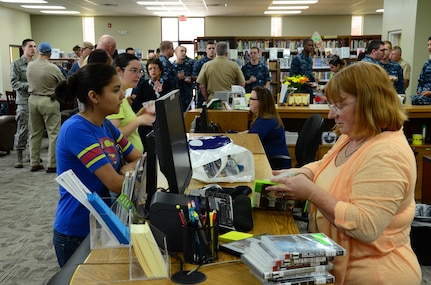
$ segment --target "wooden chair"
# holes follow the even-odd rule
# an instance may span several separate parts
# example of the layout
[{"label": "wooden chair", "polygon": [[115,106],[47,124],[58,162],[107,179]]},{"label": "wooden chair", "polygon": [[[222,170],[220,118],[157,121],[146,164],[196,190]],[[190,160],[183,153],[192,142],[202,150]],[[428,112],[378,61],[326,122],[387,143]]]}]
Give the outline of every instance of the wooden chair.
[{"label": "wooden chair", "polygon": [[8,110],[8,114],[11,115],[15,115],[16,113],[16,91],[14,90],[12,91],[5,91],[7,100]]}]

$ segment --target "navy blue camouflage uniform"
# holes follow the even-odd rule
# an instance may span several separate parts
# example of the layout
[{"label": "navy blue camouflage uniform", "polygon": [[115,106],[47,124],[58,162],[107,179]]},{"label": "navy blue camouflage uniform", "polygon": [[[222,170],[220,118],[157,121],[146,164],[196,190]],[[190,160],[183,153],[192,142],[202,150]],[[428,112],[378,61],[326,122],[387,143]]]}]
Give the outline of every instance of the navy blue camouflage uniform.
[{"label": "navy blue camouflage uniform", "polygon": [[[192,74],[193,77],[197,77],[198,76],[200,71],[205,63],[212,60],[206,56],[204,56],[204,57],[194,63]],[[204,101],[203,97],[198,87],[198,92],[197,107],[201,107]]]},{"label": "navy blue camouflage uniform", "polygon": [[393,83],[396,90],[398,94],[405,94],[404,85],[403,68],[396,62],[392,61],[388,61],[390,62],[386,64],[379,62],[379,65],[383,67],[388,74],[394,76],[398,78],[398,80]]},{"label": "navy blue camouflage uniform", "polygon": [[[419,94],[423,91],[431,91],[431,58],[424,63],[424,64],[418,79],[417,93]],[[428,105],[431,104],[431,97],[420,95],[416,95],[412,96],[412,104],[424,105]]]},{"label": "navy blue camouflage uniform", "polygon": [[[311,57],[312,56],[306,56],[305,54],[301,53],[296,56],[293,59],[291,63],[290,74],[290,76],[303,75],[307,76],[310,82],[314,82],[315,78],[313,72],[313,61]],[[308,93],[310,94],[310,103],[313,102],[313,91],[311,87],[307,85],[304,85],[301,90],[301,92]]]},{"label": "navy blue camouflage uniform", "polygon": [[266,82],[271,81],[271,77],[268,69],[266,65],[260,62],[259,63],[255,65],[251,64],[251,62],[246,63],[248,64],[243,65],[241,69],[244,75],[246,81],[250,79],[251,76],[254,76],[256,79],[256,81],[245,85],[245,89],[247,93],[250,93],[255,86],[265,86]]},{"label": "navy blue camouflage uniform", "polygon": [[[182,106],[183,112],[186,111],[192,99],[193,93],[193,82],[191,79],[190,82],[185,82],[184,79],[180,80],[178,78],[178,87],[180,91],[181,96]],[[175,61],[173,64],[175,68],[177,73],[180,71],[184,71],[184,77],[191,77],[193,72],[193,69],[195,61],[193,59],[186,57],[183,64],[179,64]]]},{"label": "navy blue camouflage uniform", "polygon": [[178,87],[178,79],[176,70],[174,66],[165,56],[161,55],[160,56],[159,58],[162,63],[163,67],[163,74],[162,72],[161,79],[162,77],[164,81],[168,81],[174,89],[177,89]]}]

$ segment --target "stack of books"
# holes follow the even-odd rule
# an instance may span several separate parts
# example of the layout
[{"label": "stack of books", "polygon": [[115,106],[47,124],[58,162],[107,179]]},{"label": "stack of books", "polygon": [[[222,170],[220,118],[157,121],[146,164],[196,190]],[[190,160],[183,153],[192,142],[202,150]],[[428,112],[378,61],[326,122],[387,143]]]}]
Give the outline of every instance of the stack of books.
[{"label": "stack of books", "polygon": [[283,235],[262,235],[259,240],[252,241],[241,256],[241,260],[249,267],[251,272],[264,284],[272,285],[279,284],[287,284],[292,285],[301,284],[327,284],[335,282],[335,277],[328,272],[334,267],[331,262],[338,256],[345,255],[345,249],[340,246],[322,233],[317,233],[313,234]]}]

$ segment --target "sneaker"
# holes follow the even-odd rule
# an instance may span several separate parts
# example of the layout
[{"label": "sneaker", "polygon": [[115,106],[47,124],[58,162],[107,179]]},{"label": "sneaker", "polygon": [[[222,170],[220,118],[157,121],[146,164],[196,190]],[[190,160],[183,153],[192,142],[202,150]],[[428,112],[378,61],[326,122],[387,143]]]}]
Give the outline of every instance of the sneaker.
[{"label": "sneaker", "polygon": [[14,166],[14,168],[23,168],[23,163],[19,161],[20,162],[16,162]]},{"label": "sneaker", "polygon": [[46,169],[46,173],[56,173],[57,171],[56,172],[56,167],[49,167]]},{"label": "sneaker", "polygon": [[41,165],[35,165],[37,166],[32,166],[30,170],[32,172],[36,172],[42,170],[44,167]]}]

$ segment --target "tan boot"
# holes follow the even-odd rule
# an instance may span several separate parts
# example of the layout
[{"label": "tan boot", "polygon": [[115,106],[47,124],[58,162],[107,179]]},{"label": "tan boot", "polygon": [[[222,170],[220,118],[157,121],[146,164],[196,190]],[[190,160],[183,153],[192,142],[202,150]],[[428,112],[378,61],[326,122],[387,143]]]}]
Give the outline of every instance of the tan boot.
[{"label": "tan boot", "polygon": [[17,150],[17,160],[14,166],[14,168],[23,168],[23,151],[21,150]]}]

